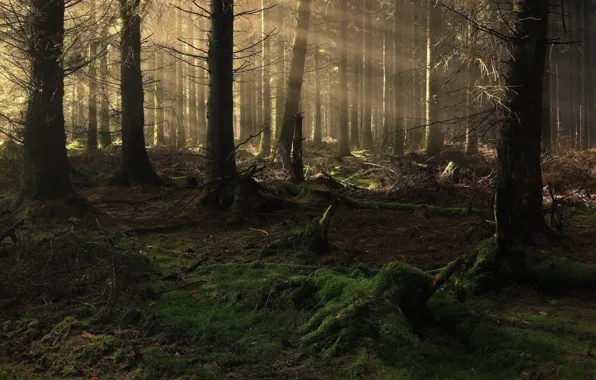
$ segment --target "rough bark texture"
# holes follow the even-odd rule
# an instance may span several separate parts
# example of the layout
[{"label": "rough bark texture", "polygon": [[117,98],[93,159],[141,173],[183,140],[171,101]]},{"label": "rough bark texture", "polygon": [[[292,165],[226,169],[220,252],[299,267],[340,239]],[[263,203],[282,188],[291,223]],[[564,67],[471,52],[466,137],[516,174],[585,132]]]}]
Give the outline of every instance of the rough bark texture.
[{"label": "rough bark texture", "polygon": [[[109,95],[108,62],[108,48],[100,59],[101,96],[100,123],[99,141],[102,148],[109,146],[112,144],[110,129],[110,112]],[[102,41],[106,41],[108,31],[105,25],[102,30]]]},{"label": "rough bark texture", "polygon": [[279,136],[277,151],[277,158],[281,161],[285,168],[289,168],[291,161],[291,150],[294,121],[294,116],[298,113],[307,49],[307,43],[310,15],[310,8],[311,0],[303,0],[298,3],[298,17],[295,34],[291,67],[289,76],[285,108],[284,109],[283,124]]},{"label": "rough bark texture", "polygon": [[348,23],[347,0],[340,0],[340,12],[341,16],[340,39],[339,44],[340,48],[339,77],[340,90],[339,99],[340,104],[339,127],[339,157],[351,155],[349,131],[348,91],[348,61],[347,57],[348,43]]},{"label": "rough bark texture", "polygon": [[322,141],[322,109],[321,88],[320,81],[321,59],[321,48],[318,44],[318,40],[314,44],[314,50],[315,82],[314,86],[315,88],[315,105],[314,124],[313,141],[316,146],[321,145]]},{"label": "rough bark texture", "polygon": [[295,122],[293,139],[292,146],[292,153],[291,176],[291,181],[297,184],[304,182],[303,147],[302,149],[303,141],[303,122],[304,118],[303,114],[296,114],[295,117]]},{"label": "rough bark texture", "polygon": [[69,175],[70,171],[66,148],[65,124],[63,109],[64,85],[64,72],[61,60],[64,42],[64,14],[65,4],[64,0],[33,0],[31,4],[31,28],[33,35],[30,48],[31,57],[29,94],[24,131],[24,155],[23,194],[27,199],[46,200],[61,198],[73,192]]},{"label": "rough bark texture", "polygon": [[165,131],[164,133],[165,121],[164,96],[164,88],[163,81],[164,83],[163,73],[165,61],[162,53],[159,49],[155,54],[156,65],[154,90],[155,124],[153,140],[154,145],[165,145]]},{"label": "rough bark texture", "polygon": [[393,31],[394,46],[393,55],[393,71],[391,74],[393,86],[393,118],[392,125],[394,126],[393,147],[392,153],[395,155],[403,155],[404,151],[404,107],[403,103],[404,99],[402,95],[404,86],[403,75],[400,71],[398,64],[402,61],[406,51],[400,30],[402,30],[405,23],[405,17],[402,0],[395,0],[394,6],[395,12],[394,16]]},{"label": "rough bark texture", "polygon": [[[96,59],[99,43],[96,39],[90,42],[89,51],[89,58],[91,61],[89,65],[89,82],[88,113],[89,125],[87,139],[87,151],[96,151],[98,148],[98,130],[97,107],[97,63]],[[94,14],[95,10],[95,2],[91,2],[91,13]]]},{"label": "rough bark texture", "polygon": [[364,0],[364,24],[363,33],[364,37],[363,50],[364,63],[363,78],[363,102],[362,139],[361,148],[371,150],[373,147],[372,122],[373,77],[373,40],[372,35],[373,31],[372,22],[372,0]]},{"label": "rough bark texture", "polygon": [[136,184],[141,185],[160,185],[162,181],[153,170],[146,151],[144,137],[144,100],[141,65],[141,17],[139,13],[140,0],[120,0],[120,14],[122,22],[121,39],[121,95],[122,117],[122,145],[121,152],[122,160],[120,169],[113,179],[112,183],[125,186]]},{"label": "rough bark texture", "polygon": [[427,0],[427,36],[426,47],[427,51],[426,72],[426,109],[425,120],[427,125],[426,130],[425,149],[427,154],[432,155],[436,154],[440,149],[443,141],[440,125],[440,121],[438,101],[439,86],[438,81],[438,68],[434,68],[438,57],[437,46],[437,41],[439,33],[441,20],[441,11],[440,4],[433,0]]},{"label": "rough bark texture", "polygon": [[526,243],[533,240],[537,233],[543,233],[547,230],[542,209],[542,178],[540,162],[541,148],[541,122],[543,79],[546,49],[548,0],[517,0],[516,5],[519,16],[516,26],[516,34],[511,40],[511,48],[512,56],[507,81],[509,87],[514,88],[506,104],[507,108],[506,121],[502,128],[498,151],[498,175],[496,193],[495,213],[499,246],[504,253],[514,243]]},{"label": "rough bark texture", "polygon": [[220,178],[234,178],[236,174],[236,167],[234,149],[233,109],[233,51],[234,13],[233,0],[212,0],[211,5],[211,30],[209,36],[208,64],[209,72],[209,87],[207,147],[206,181],[211,181]]},{"label": "rough bark texture", "polygon": [[[263,115],[262,121],[263,123],[263,132],[261,138],[259,153],[259,157],[268,157],[271,153],[271,142],[272,120],[271,114],[272,110],[271,103],[271,90],[270,81],[271,73],[270,66],[271,62],[270,55],[270,39],[265,37],[269,30],[269,16],[266,11],[262,11],[261,28],[262,36],[264,39],[262,45],[262,57],[263,61],[262,78]],[[261,8],[265,9],[270,6],[269,2],[266,0],[261,0]]]}]

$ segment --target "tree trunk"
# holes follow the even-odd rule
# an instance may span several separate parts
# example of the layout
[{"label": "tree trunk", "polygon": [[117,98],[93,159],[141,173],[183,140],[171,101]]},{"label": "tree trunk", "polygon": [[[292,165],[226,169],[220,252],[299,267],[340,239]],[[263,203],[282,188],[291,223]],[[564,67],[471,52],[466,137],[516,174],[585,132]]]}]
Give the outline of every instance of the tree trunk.
[{"label": "tree trunk", "polygon": [[592,70],[590,57],[592,53],[591,45],[591,36],[592,32],[590,16],[593,14],[591,1],[584,0],[583,8],[583,70],[584,74],[582,90],[582,103],[583,113],[581,133],[581,148],[585,150],[590,148],[590,127],[592,123],[592,113],[593,109],[592,94],[593,87],[592,82]]},{"label": "tree trunk", "polygon": [[439,38],[439,32],[441,20],[441,9],[439,4],[434,0],[427,0],[427,30],[426,47],[427,51],[426,72],[426,112],[425,116],[426,128],[425,150],[428,155],[433,155],[439,152],[443,142],[440,126],[440,121],[438,99],[438,69],[434,67],[438,58],[437,49],[437,41]]},{"label": "tree trunk", "polygon": [[[469,154],[474,154],[478,152],[478,135],[477,126],[473,125],[473,120],[471,115],[474,107],[472,98],[475,80],[477,78],[476,59],[476,43],[477,29],[470,23],[467,27],[468,46],[469,52],[467,65],[465,73],[466,83],[466,131],[465,152]],[[475,20],[475,15],[473,12],[472,16]]]},{"label": "tree trunk", "polygon": [[339,102],[340,106],[339,113],[339,157],[351,155],[349,131],[348,89],[348,21],[347,0],[340,0],[340,15],[341,19],[339,48],[340,50],[339,75]]},{"label": "tree trunk", "polygon": [[358,149],[360,141],[359,131],[360,125],[359,113],[360,97],[360,73],[361,59],[358,57],[354,57],[353,68],[353,74],[351,97],[352,104],[351,113],[350,138],[350,147],[354,149]]},{"label": "tree trunk", "polygon": [[[285,62],[285,46],[284,33],[279,33],[279,34],[276,40],[276,58],[278,61],[276,67],[276,75],[277,75],[275,95],[276,100],[275,111],[276,116],[275,127],[275,138],[277,139],[282,129],[284,112],[284,98]],[[277,4],[277,23],[278,27],[283,27],[285,17],[283,4]]]},{"label": "tree trunk", "polygon": [[207,182],[220,178],[233,178],[237,175],[234,150],[233,108],[234,110],[233,87],[234,74],[233,67],[234,23],[234,5],[233,0],[211,0],[211,30],[209,34],[209,46],[208,57],[209,79],[208,121],[207,134],[207,161],[205,173],[205,178]]},{"label": "tree trunk", "polygon": [[166,121],[165,120],[164,88],[164,77],[163,75],[165,63],[163,52],[158,49],[155,54],[156,68],[155,74],[154,95],[155,119],[156,124],[154,130],[154,135],[153,137],[154,145],[165,145],[165,132],[164,130]]},{"label": "tree trunk", "polygon": [[[175,68],[176,72],[176,92],[175,96],[176,108],[176,138],[177,136],[176,144],[177,148],[186,148],[185,105],[185,98],[184,91],[185,83],[184,68],[185,64],[181,56],[176,58]],[[176,18],[177,38],[183,38],[183,19],[182,10],[175,10]],[[179,44],[178,50],[184,52],[185,48],[185,44]]]},{"label": "tree trunk", "polygon": [[307,41],[309,25],[311,0],[303,0],[298,3],[298,18],[295,33],[291,68],[289,76],[286,103],[284,109],[283,124],[279,136],[277,151],[278,158],[282,163],[285,168],[289,168],[291,161],[291,149],[294,120],[294,116],[298,114],[300,97],[302,85],[307,48]]},{"label": "tree trunk", "polygon": [[[96,59],[99,41],[96,39],[90,42],[89,53],[90,64],[89,65],[89,87],[88,110],[89,126],[87,140],[87,151],[96,151],[98,148],[98,131],[97,108],[97,61]],[[91,1],[91,13],[94,18],[95,8],[95,1]]]},{"label": "tree trunk", "polygon": [[404,155],[404,107],[403,103],[404,99],[402,95],[403,90],[403,76],[400,65],[403,61],[406,52],[405,45],[405,33],[401,32],[404,28],[405,15],[403,7],[408,5],[402,0],[395,0],[394,5],[393,39],[394,47],[392,65],[393,69],[391,75],[393,86],[393,119],[390,123],[394,126],[393,147],[393,154],[399,156]]},{"label": "tree trunk", "polygon": [[294,132],[293,137],[291,173],[291,182],[298,184],[304,182],[303,149],[302,151],[303,135],[302,131],[303,129],[303,122],[304,118],[303,114],[296,114],[295,119]]},{"label": "tree trunk", "polygon": [[514,89],[506,103],[507,119],[501,130],[501,136],[498,149],[498,174],[496,192],[495,216],[497,224],[497,237],[502,252],[507,252],[513,244],[533,242],[536,235],[547,231],[542,209],[542,179],[540,162],[541,148],[541,122],[543,81],[547,36],[548,0],[516,0],[516,7],[519,17],[516,23],[516,33],[511,41],[512,45],[511,50],[512,56],[507,81],[508,87]]},{"label": "tree trunk", "polygon": [[[191,65],[188,66],[188,90],[189,94],[188,99],[189,106],[188,109],[190,114],[188,116],[189,134],[191,145],[197,145],[199,139],[198,120],[197,97],[197,70],[198,60],[195,58],[191,58]],[[191,15],[189,15],[188,26],[190,29],[192,45],[199,46],[196,39],[198,34]]]},{"label": "tree trunk", "polygon": [[32,44],[29,49],[31,56],[29,93],[24,130],[24,168],[22,188],[23,194],[27,199],[44,200],[57,199],[73,193],[66,147],[65,124],[63,107],[64,89],[64,71],[62,65],[64,38],[64,20],[65,4],[64,0],[32,0],[31,18]]},{"label": "tree trunk", "polygon": [[121,150],[122,160],[121,167],[112,182],[118,185],[160,185],[162,181],[153,170],[146,151],[144,139],[144,100],[141,64],[141,17],[139,13],[140,0],[120,0],[120,14],[122,22],[121,39],[121,95],[122,117],[122,146]]},{"label": "tree trunk", "polygon": [[89,125],[87,143],[87,151],[96,151],[98,148],[98,131],[97,108],[97,74],[96,59],[98,44],[97,40],[90,43],[90,57],[91,61],[89,65],[89,84],[88,113]]},{"label": "tree trunk", "polygon": [[364,0],[364,24],[363,33],[364,37],[363,50],[364,63],[363,78],[364,82],[363,95],[363,111],[362,134],[362,141],[361,145],[362,149],[373,150],[372,119],[373,82],[373,47],[372,4],[372,0]]},{"label": "tree trunk", "polygon": [[[260,144],[259,155],[261,157],[268,157],[271,153],[271,131],[272,127],[271,108],[270,67],[271,62],[270,55],[270,42],[269,38],[264,38],[269,31],[269,15],[266,15],[266,11],[263,10],[261,17],[261,34],[264,39],[262,45],[262,58],[263,64],[262,75],[263,97],[263,131]],[[266,0],[261,0],[261,8],[266,9],[271,4]]]},{"label": "tree trunk", "polygon": [[[110,104],[109,99],[110,93],[109,88],[108,57],[109,45],[100,60],[101,96],[100,109],[100,126],[99,141],[102,148],[109,147],[112,143],[110,128]],[[102,30],[102,41],[107,41],[107,35],[108,31],[107,26],[104,26]]]},{"label": "tree trunk", "polygon": [[313,141],[316,147],[322,145],[322,115],[321,82],[320,74],[321,68],[321,48],[318,43],[318,38],[315,36],[319,35],[315,33],[314,35],[317,39],[314,44],[314,70],[315,70],[314,74],[315,80],[314,79],[315,95],[315,105],[314,126]]}]

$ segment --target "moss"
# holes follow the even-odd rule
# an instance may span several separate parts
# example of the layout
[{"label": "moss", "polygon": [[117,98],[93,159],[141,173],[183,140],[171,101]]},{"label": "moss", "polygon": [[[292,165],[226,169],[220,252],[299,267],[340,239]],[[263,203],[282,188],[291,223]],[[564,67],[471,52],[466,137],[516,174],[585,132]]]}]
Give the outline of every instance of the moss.
[{"label": "moss", "polygon": [[432,277],[424,272],[414,267],[398,262],[392,262],[384,267],[377,275],[374,282],[374,294],[377,296],[383,296],[400,307],[403,312],[413,321],[417,320],[421,317],[426,301],[430,295],[432,284]]},{"label": "moss", "polygon": [[382,209],[398,211],[419,212],[426,217],[439,216],[451,217],[456,216],[484,215],[485,211],[473,209],[470,211],[468,207],[454,208],[444,207],[422,204],[412,204],[392,202],[362,201],[349,197],[344,197],[344,203],[350,207],[370,209]]},{"label": "moss", "polygon": [[530,252],[528,258],[527,269],[524,276],[524,280],[541,288],[539,289],[558,292],[563,292],[571,290],[593,290],[596,286],[596,266],[572,261],[565,258],[553,256],[548,256],[535,252]]}]

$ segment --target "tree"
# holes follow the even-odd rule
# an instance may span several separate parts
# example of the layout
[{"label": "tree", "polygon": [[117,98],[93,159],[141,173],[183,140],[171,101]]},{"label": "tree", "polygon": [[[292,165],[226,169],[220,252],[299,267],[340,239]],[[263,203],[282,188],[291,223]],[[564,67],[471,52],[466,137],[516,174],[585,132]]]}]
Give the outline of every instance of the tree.
[{"label": "tree", "polygon": [[402,4],[408,6],[401,0],[395,0],[394,5],[393,34],[394,45],[393,54],[393,71],[391,74],[393,86],[393,123],[394,127],[393,150],[393,155],[403,155],[404,151],[404,108],[402,92],[403,82],[403,77],[398,68],[398,65],[405,53],[405,45],[403,33],[399,33],[404,24],[405,19]]},{"label": "tree", "polygon": [[542,207],[542,177],[540,161],[541,151],[541,131],[542,95],[547,39],[549,0],[515,0],[514,9],[518,15],[515,26],[515,33],[511,38],[511,57],[507,79],[508,87],[515,90],[510,91],[506,104],[506,121],[502,127],[498,149],[498,171],[495,212],[498,242],[502,252],[508,252],[512,245],[533,242],[538,236],[550,232],[545,222]]},{"label": "tree", "polygon": [[314,122],[313,141],[316,146],[320,146],[322,143],[322,106],[320,78],[321,66],[321,48],[318,43],[318,33],[315,33],[314,52],[313,61],[314,59],[314,78],[315,76],[314,85],[314,95],[315,99]]},{"label": "tree", "polygon": [[70,177],[69,161],[67,156],[63,100],[64,96],[64,71],[62,60],[65,30],[64,25],[65,0],[32,0],[30,10],[31,34],[28,47],[31,57],[28,92],[27,112],[24,125],[24,168],[22,188],[23,195],[28,199],[41,200],[57,199],[73,193]]},{"label": "tree", "polygon": [[443,138],[440,128],[440,118],[438,114],[438,91],[439,87],[438,83],[438,70],[435,66],[437,65],[438,55],[437,39],[438,39],[441,21],[441,6],[434,0],[427,0],[427,30],[426,47],[427,51],[426,72],[426,112],[425,116],[426,126],[426,131],[425,150],[427,154],[432,155],[438,153],[443,142]]},{"label": "tree", "polygon": [[234,5],[233,0],[212,0],[210,9],[211,25],[209,36],[208,64],[209,74],[209,92],[207,138],[207,162],[205,172],[205,178],[207,182],[219,179],[227,179],[232,180],[237,175],[234,149],[233,106],[234,102],[233,95],[234,70],[233,66],[234,28]]},{"label": "tree", "polygon": [[363,49],[364,68],[363,71],[363,102],[362,139],[361,148],[369,150],[373,149],[372,122],[372,110],[373,88],[373,44],[372,7],[372,0],[364,0],[364,23],[363,34],[364,38]]},{"label": "tree", "polygon": [[342,157],[351,155],[350,145],[349,128],[348,99],[348,61],[347,57],[348,49],[348,23],[347,0],[340,0],[340,5],[339,3],[341,22],[339,39],[340,59],[339,65],[340,99],[339,141],[339,156]]},{"label": "tree", "polygon": [[121,165],[111,183],[126,186],[131,184],[140,185],[159,185],[163,182],[153,169],[149,160],[145,146],[144,135],[144,100],[141,64],[141,27],[140,0],[119,0],[121,20],[122,24],[120,44],[121,58],[120,56],[121,78],[122,134]]},{"label": "tree", "polygon": [[261,35],[263,39],[262,44],[262,59],[263,63],[262,74],[262,86],[263,108],[263,131],[260,144],[259,155],[261,157],[268,157],[271,152],[271,126],[272,122],[271,113],[272,112],[271,101],[270,72],[271,72],[270,45],[270,40],[267,35],[269,27],[269,16],[266,15],[266,10],[269,6],[269,3],[265,0],[261,0]]},{"label": "tree", "polygon": [[[185,109],[185,95],[184,90],[185,86],[184,69],[184,63],[180,56],[184,56],[185,46],[184,44],[178,48],[180,52],[175,60],[176,82],[175,105],[176,103],[176,138],[177,136],[176,145],[178,148],[182,148],[186,147],[186,129],[185,124],[186,120]],[[179,8],[175,13],[177,35],[179,39],[182,38],[183,28],[183,21],[182,12]]]},{"label": "tree", "polygon": [[298,2],[297,11],[298,16],[293,49],[291,67],[288,80],[286,102],[284,110],[283,123],[279,136],[277,151],[277,155],[285,168],[289,168],[291,161],[291,154],[292,140],[295,120],[295,116],[298,112],[303,79],[307,48],[307,43],[310,15],[310,8],[311,0],[303,0]]},{"label": "tree", "polygon": [[[102,148],[109,147],[112,143],[110,128],[110,113],[109,94],[108,61],[109,43],[106,47],[105,52],[100,59],[100,77],[101,89],[100,112],[100,123],[99,142]],[[108,33],[108,27],[106,22],[102,27],[101,38],[102,41],[107,41]]]},{"label": "tree", "polygon": [[[88,72],[89,79],[88,110],[89,128],[87,134],[87,151],[97,151],[98,145],[97,94],[97,69],[96,58],[98,51],[99,41],[94,37],[89,46],[89,74]],[[92,0],[91,7],[91,12],[93,19],[95,15],[95,2]]]}]

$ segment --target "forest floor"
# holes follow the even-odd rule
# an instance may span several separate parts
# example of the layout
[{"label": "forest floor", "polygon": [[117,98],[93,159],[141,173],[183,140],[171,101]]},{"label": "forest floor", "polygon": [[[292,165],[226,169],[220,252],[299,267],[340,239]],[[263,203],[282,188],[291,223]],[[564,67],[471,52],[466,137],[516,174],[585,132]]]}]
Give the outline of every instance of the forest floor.
[{"label": "forest floor", "polygon": [[[433,326],[410,327],[400,312],[373,297],[380,271],[390,262],[398,261],[428,271],[440,269],[492,235],[490,206],[494,181],[493,158],[489,150],[473,156],[448,151],[430,160],[413,152],[400,159],[367,152],[355,152],[353,157],[334,159],[331,148],[307,149],[305,164],[308,176],[324,172],[344,184],[352,206],[341,205],[332,219],[329,239],[337,248],[328,254],[306,254],[295,238],[330,205],[328,187],[314,180],[300,187],[286,182],[279,166],[255,159],[248,151],[239,155],[241,168],[255,162],[266,166],[257,179],[278,207],[257,210],[241,223],[229,223],[228,212],[204,207],[202,189],[188,185],[190,177],[200,182],[205,160],[195,152],[150,151],[152,162],[169,184],[162,188],[113,188],[104,185],[119,164],[115,150],[83,155],[74,146],[70,153],[73,165],[86,175],[75,179],[77,190],[93,207],[81,218],[59,205],[32,206],[22,211],[26,222],[16,243],[4,241],[0,264],[5,269],[0,276],[0,379],[322,379],[345,378],[386,379],[596,379],[596,298],[593,291],[571,294],[542,293],[524,285],[465,302],[461,307],[480,317],[474,325],[450,331]],[[596,151],[544,158],[544,177],[558,200],[566,238],[555,246],[543,247],[540,253],[596,265]],[[0,185],[8,199],[14,192],[17,154],[5,148],[0,153]],[[456,173],[444,172],[450,161],[457,165]],[[547,204],[552,194],[545,188]],[[24,260],[35,256],[35,265]]]}]

